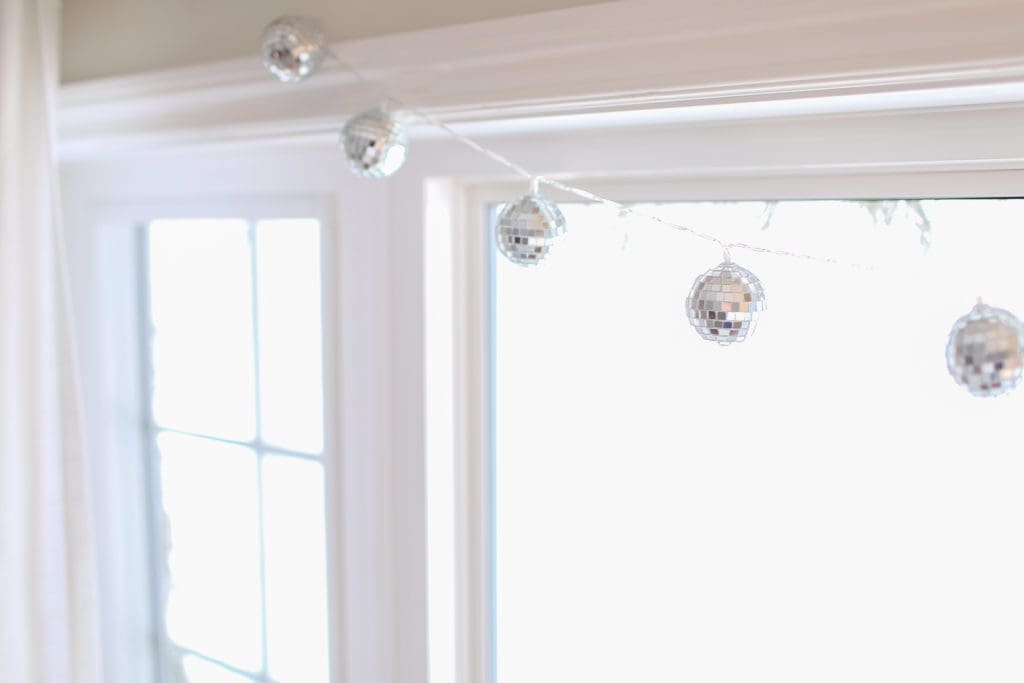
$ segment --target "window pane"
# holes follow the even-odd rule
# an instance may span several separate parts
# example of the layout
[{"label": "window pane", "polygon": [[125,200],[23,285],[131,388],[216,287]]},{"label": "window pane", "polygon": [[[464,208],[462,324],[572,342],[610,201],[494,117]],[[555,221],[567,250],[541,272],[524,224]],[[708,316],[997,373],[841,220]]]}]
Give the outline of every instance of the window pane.
[{"label": "window pane", "polygon": [[265,456],[263,462],[268,642],[269,677],[281,682],[326,683],[328,679],[329,659],[328,652],[324,490],[323,467],[317,463],[288,457]]},{"label": "window pane", "polygon": [[265,442],[293,450],[319,454],[323,446],[320,244],[320,229],[317,221],[308,219],[262,221],[257,226],[257,255],[262,438]]},{"label": "window pane", "polygon": [[189,655],[183,658],[183,662],[187,683],[253,683],[253,680],[197,657]]},{"label": "window pane", "polygon": [[156,220],[149,225],[149,255],[151,312],[154,335],[152,345],[153,381],[153,416],[158,424],[182,430],[242,440],[251,439],[255,433],[251,282],[251,256],[247,224],[237,220],[189,220]]},{"label": "window pane", "polygon": [[876,224],[865,207],[853,202],[782,202],[764,230],[764,203],[677,203],[643,208],[727,238],[881,265],[875,272],[738,252],[732,258],[763,280],[769,304],[752,339],[726,349],[700,339],[686,319],[683,305],[694,278],[722,260],[721,250],[675,231],[638,221],[626,223],[605,207],[563,205],[570,232],[540,268],[523,269],[496,258],[496,626],[498,682],[581,680],[604,682],[895,680],[1016,680],[1024,676],[1018,645],[1024,634],[1024,552],[1014,539],[1024,514],[1019,427],[1024,391],[989,401],[972,398],[946,374],[944,351],[948,331],[981,293],[989,303],[1024,315],[1019,259],[1024,247],[1024,200],[924,201],[933,247],[923,256],[913,220]]},{"label": "window pane", "polygon": [[174,642],[242,669],[258,671],[261,664],[259,517],[257,467],[256,455],[250,449],[205,439],[164,433],[157,438],[161,459],[162,494],[170,545],[169,559],[170,589],[166,612],[167,633]]}]

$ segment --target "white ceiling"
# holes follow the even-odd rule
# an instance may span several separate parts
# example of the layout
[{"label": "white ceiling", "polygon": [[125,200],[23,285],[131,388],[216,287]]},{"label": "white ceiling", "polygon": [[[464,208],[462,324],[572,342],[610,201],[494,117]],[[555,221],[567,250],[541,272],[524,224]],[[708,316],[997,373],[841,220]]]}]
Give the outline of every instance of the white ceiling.
[{"label": "white ceiling", "polygon": [[63,80],[67,82],[183,66],[255,54],[263,27],[276,16],[287,13],[307,14],[321,19],[332,42],[599,3],[599,0],[378,0],[374,2],[343,2],[321,0],[63,0]]}]

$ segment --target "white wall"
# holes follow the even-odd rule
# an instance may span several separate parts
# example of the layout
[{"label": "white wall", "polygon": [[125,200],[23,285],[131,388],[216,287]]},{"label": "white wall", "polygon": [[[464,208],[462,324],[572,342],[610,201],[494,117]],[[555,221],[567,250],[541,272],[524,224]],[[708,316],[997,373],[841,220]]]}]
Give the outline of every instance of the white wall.
[{"label": "white wall", "polygon": [[262,28],[275,17],[289,12],[317,16],[323,23],[332,42],[598,3],[600,0],[440,0],[426,3],[421,0],[379,0],[375,2],[331,2],[327,0],[65,0],[63,12],[63,80],[69,82],[156,69],[171,68],[255,54]]}]

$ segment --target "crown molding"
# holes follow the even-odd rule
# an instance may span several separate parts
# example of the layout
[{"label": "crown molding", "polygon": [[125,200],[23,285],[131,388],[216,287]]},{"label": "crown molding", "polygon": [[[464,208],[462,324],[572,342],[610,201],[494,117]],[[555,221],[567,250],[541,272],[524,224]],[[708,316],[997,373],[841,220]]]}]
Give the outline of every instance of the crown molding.
[{"label": "crown molding", "polygon": [[765,103],[776,103],[772,115],[803,114],[808,102],[830,101],[836,109],[1001,104],[1024,100],[1024,44],[1018,34],[1024,22],[1024,5],[1017,0],[859,0],[777,0],[771,3],[721,0],[713,4],[664,0],[632,0],[340,43],[331,50],[370,80],[362,83],[339,63],[330,63],[304,84],[286,85],[271,79],[254,57],[192,67],[69,84],[62,87],[60,120],[61,152],[65,158],[102,156],[158,148],[233,142],[333,138],[345,116],[374,104],[388,93],[453,123],[487,122],[587,116],[658,109],[674,111],[681,119],[765,116]]}]

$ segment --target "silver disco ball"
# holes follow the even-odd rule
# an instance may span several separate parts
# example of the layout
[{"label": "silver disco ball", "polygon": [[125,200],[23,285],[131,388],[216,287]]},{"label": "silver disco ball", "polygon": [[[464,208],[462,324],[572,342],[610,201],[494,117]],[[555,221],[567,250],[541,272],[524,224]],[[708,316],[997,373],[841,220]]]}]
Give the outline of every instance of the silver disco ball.
[{"label": "silver disco ball", "polygon": [[537,193],[530,192],[506,206],[498,218],[496,228],[497,245],[502,254],[514,263],[523,266],[537,265],[546,257],[552,245],[567,232],[565,219],[557,204]]},{"label": "silver disco ball", "polygon": [[315,20],[299,16],[282,16],[271,23],[265,30],[262,40],[262,60],[265,68],[282,82],[290,83],[302,81],[316,71],[327,55],[326,36]]},{"label": "silver disco ball", "polygon": [[743,341],[754,332],[760,312],[766,309],[766,301],[764,289],[758,278],[751,272],[729,261],[725,261],[697,278],[687,298],[686,305],[687,316],[696,331],[705,339],[725,345]]},{"label": "silver disco ball", "polygon": [[408,139],[403,126],[388,113],[379,109],[375,109],[355,116],[346,123],[341,135],[340,146],[353,172],[364,177],[377,178],[390,176],[401,168],[405,161],[407,153]]},{"label": "silver disco ball", "polygon": [[948,369],[955,380],[975,396],[989,397],[1004,394],[1020,384],[1022,373],[1022,354],[1024,350],[1024,329],[1018,319],[1007,311],[985,305],[979,302],[970,312],[955,323],[949,337],[946,353]]}]

